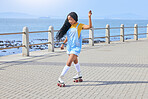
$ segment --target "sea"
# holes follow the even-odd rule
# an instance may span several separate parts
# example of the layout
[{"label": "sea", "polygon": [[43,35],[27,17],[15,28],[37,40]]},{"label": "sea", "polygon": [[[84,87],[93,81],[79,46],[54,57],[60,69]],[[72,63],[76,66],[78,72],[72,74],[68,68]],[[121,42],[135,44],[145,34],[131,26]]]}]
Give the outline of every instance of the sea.
[{"label": "sea", "polygon": [[[23,27],[28,27],[29,31],[29,32],[36,31],[48,31],[49,26],[53,26],[54,28],[54,30],[59,30],[62,26],[65,20],[66,19],[50,19],[46,18],[28,19],[24,19],[6,18],[0,18],[0,34],[7,33],[16,33],[21,32],[23,31]],[[138,26],[147,26],[148,22],[148,20],[130,20],[112,19],[92,19],[92,24],[94,28],[105,28],[107,24],[109,24],[111,28],[114,27],[120,27],[122,23],[126,27],[134,27],[135,24],[138,24]],[[20,46],[22,42],[22,34],[18,34],[16,35],[0,35],[0,48],[2,48],[7,47],[5,46],[1,46],[5,44],[12,45]],[[35,33],[29,34],[29,40],[30,44],[44,43],[47,42],[48,37],[48,33],[47,32],[44,32],[40,33]],[[22,53],[22,48],[12,48],[14,49],[10,49],[0,50],[0,56],[3,56],[15,54]],[[105,36],[105,29],[100,29],[98,30],[94,30],[94,36],[97,37],[101,37]],[[46,46],[42,46],[35,46],[31,48],[30,47],[30,51],[43,50],[48,48],[46,44]],[[120,29],[111,29],[110,32],[110,34],[111,36],[116,35],[120,35]],[[89,30],[83,30],[81,31],[83,39],[84,38],[88,38],[89,36]],[[134,28],[125,28],[125,34],[133,34],[134,32]],[[82,23],[87,25],[89,23],[88,19],[80,19],[79,18],[78,23]],[[139,28],[138,31],[139,34],[142,33],[146,33],[148,29],[144,28]],[[117,41],[121,39],[118,37],[111,37],[111,41]],[[106,40],[102,38],[98,38],[100,39],[95,39],[96,41],[101,42],[101,41],[103,42]],[[125,39],[133,39],[133,36],[126,36]],[[139,35],[139,39],[140,38],[146,38],[146,35]],[[55,45],[55,47],[60,47],[60,45]],[[54,36],[55,36],[57,32],[54,32]],[[87,43],[82,43],[85,44],[89,44]],[[10,46],[6,46],[8,47],[10,47]]]}]

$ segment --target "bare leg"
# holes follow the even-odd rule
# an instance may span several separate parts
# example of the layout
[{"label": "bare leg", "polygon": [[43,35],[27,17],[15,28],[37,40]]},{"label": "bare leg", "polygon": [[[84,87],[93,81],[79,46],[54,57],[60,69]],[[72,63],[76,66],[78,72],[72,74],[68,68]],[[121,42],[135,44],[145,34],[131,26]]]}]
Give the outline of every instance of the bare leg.
[{"label": "bare leg", "polygon": [[70,67],[73,61],[77,60],[77,55],[73,54],[70,54],[67,62],[66,65]]},{"label": "bare leg", "polygon": [[[78,59],[77,58],[73,61],[75,65],[76,64],[78,63]],[[70,55],[71,54],[67,55],[70,56]]]},{"label": "bare leg", "polygon": [[78,63],[78,59],[77,58],[74,60],[74,64],[77,64]]}]

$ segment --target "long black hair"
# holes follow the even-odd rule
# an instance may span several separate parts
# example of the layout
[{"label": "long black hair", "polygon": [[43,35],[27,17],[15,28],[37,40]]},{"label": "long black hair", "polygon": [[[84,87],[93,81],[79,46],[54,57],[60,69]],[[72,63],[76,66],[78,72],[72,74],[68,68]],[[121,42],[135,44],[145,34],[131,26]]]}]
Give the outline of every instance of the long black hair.
[{"label": "long black hair", "polygon": [[69,14],[76,22],[78,21],[78,17],[76,13],[74,12],[72,12],[68,14],[66,19],[63,25],[59,31],[58,31],[56,35],[56,39],[59,41],[67,32],[71,26],[72,25],[68,22],[68,18]]}]

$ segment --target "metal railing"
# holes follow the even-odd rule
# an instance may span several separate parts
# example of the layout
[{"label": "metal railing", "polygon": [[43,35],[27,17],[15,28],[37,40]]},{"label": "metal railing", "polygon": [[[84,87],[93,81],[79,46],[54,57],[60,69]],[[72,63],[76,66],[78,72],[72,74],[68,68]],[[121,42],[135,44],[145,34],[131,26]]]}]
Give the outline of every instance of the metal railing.
[{"label": "metal railing", "polygon": [[[123,25],[122,23],[120,27],[111,27],[110,29],[110,24],[109,26],[107,23],[106,28],[93,28],[89,30],[95,31],[93,30],[98,30],[105,29],[106,31],[106,35],[103,37],[94,37],[93,34],[94,36],[94,32],[89,32],[89,39],[88,37],[89,41],[89,44],[93,46],[94,44],[94,39],[101,38],[105,38],[105,42],[108,44],[110,44],[111,40],[109,39],[112,37],[120,37],[120,41],[123,42],[125,41],[124,37],[127,36],[134,36],[134,40],[138,40],[138,35],[145,35],[146,34],[146,38],[148,38],[148,25],[146,26],[140,26],[138,27],[137,23],[136,25],[135,23],[134,27],[124,27],[124,23]],[[118,35],[110,36],[110,30],[112,29],[120,29],[120,35]],[[134,28],[134,33],[132,34],[125,34],[124,29],[126,28]],[[145,28],[147,29],[146,33],[142,33],[138,33],[138,28]],[[93,36],[93,38],[91,37]]]},{"label": "metal railing", "polygon": [[[138,35],[144,35],[146,34],[146,38],[148,38],[148,25],[146,26],[140,26],[138,27],[137,23],[136,25],[135,23],[134,27],[124,27],[124,26],[122,23],[120,27],[114,27],[110,28],[110,24],[109,26],[107,23],[106,28],[97,28],[91,27],[93,28],[89,29],[89,38],[83,38],[83,40],[88,39],[89,39],[89,44],[92,46],[94,46],[94,39],[103,38],[105,38],[105,43],[110,44],[111,40],[109,39],[112,37],[120,37],[120,41],[123,42],[125,41],[124,37],[127,36],[132,36],[130,35],[134,36],[134,40],[138,40]],[[22,47],[22,55],[25,56],[29,56],[29,47],[32,46],[39,45],[43,45],[48,44],[48,51],[50,51],[54,52],[54,32],[56,32],[59,30],[53,30],[55,29],[51,26],[50,25],[48,31],[39,31],[35,31],[29,32],[28,28],[26,27],[23,28],[23,32],[13,33],[6,33],[0,34],[1,35],[9,35],[22,34],[22,45],[20,46],[8,47],[4,48],[0,48],[0,50],[7,49],[18,48]],[[42,33],[46,33],[48,32],[48,42],[44,43],[34,44],[30,44],[29,46],[29,33],[41,33],[42,32]],[[106,31],[105,35],[106,34],[104,37],[94,37],[94,30],[102,30],[100,29],[105,29]],[[112,29],[120,29],[120,35],[118,35],[110,36],[110,30]],[[126,28],[134,28],[134,34],[126,34],[125,36],[124,29]],[[147,33],[142,33],[138,33],[138,28],[143,28],[147,28]]]},{"label": "metal railing", "polygon": [[[22,34],[22,46],[16,46],[12,47],[0,48],[0,50],[9,49],[15,48],[19,48],[22,47],[22,55],[25,56],[29,56],[29,48],[30,46],[41,45],[48,44],[48,51],[50,51],[54,52],[54,31],[52,26],[50,26],[48,30],[49,31],[35,31],[29,32],[28,28],[26,27],[23,28],[23,32],[15,33],[6,33],[0,34],[1,35],[9,35]],[[34,44],[30,44],[29,46],[29,33],[41,33],[42,32],[48,32],[48,42],[44,43]]]}]

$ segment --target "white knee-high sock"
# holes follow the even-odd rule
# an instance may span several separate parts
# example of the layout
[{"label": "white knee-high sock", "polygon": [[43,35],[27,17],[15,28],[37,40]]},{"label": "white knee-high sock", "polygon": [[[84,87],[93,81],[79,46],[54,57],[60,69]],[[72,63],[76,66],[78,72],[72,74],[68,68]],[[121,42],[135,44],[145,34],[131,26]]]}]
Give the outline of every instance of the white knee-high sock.
[{"label": "white knee-high sock", "polygon": [[78,73],[80,72],[80,64],[78,63],[73,65],[75,66],[75,67]]},{"label": "white knee-high sock", "polygon": [[66,65],[64,66],[66,67],[64,67],[62,72],[60,76],[64,76],[69,69],[70,67]]}]

